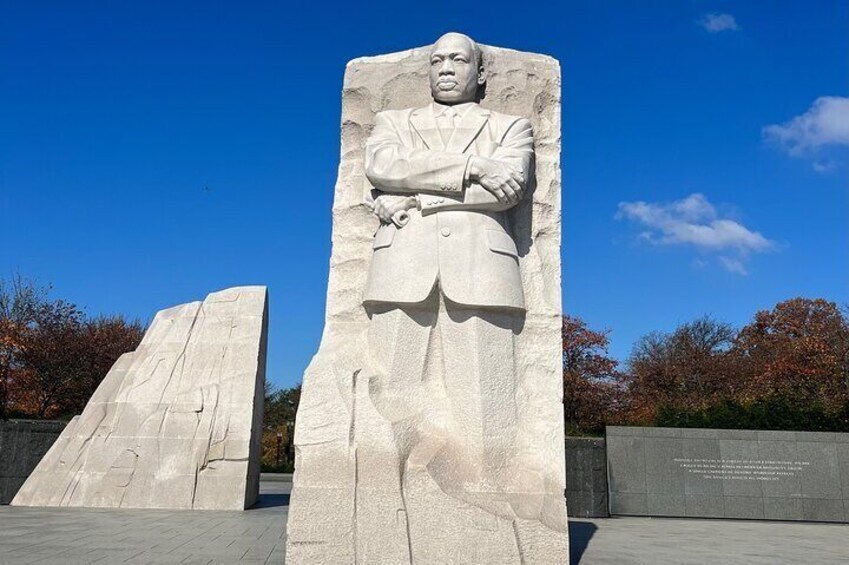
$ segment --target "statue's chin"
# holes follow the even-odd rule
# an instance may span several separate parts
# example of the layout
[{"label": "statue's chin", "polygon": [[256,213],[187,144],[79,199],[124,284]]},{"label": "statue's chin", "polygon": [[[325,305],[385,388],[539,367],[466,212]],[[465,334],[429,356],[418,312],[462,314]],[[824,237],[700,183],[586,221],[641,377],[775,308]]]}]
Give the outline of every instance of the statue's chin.
[{"label": "statue's chin", "polygon": [[475,100],[462,93],[454,92],[437,91],[432,92],[434,100],[443,104],[457,104],[474,101]]}]

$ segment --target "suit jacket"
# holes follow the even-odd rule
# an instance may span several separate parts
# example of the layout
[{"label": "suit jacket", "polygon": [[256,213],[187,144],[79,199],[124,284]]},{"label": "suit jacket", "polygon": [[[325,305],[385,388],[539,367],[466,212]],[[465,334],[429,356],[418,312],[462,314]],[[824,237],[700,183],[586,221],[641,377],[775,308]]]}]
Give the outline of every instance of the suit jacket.
[{"label": "suit jacket", "polygon": [[399,229],[393,224],[380,225],[373,242],[374,251],[364,295],[364,303],[417,303],[426,299],[437,281],[446,299],[463,305],[524,309],[524,299],[516,246],[504,211],[512,206],[503,204],[481,186],[466,180],[469,157],[476,155],[511,163],[522,171],[528,186],[533,172],[533,136],[530,122],[526,119],[490,111],[474,103],[463,116],[445,144],[438,129],[433,105],[415,109],[379,112],[376,116],[374,129],[366,144],[365,171],[367,179],[377,191],[395,194],[418,194],[419,208],[410,210],[410,221]]}]

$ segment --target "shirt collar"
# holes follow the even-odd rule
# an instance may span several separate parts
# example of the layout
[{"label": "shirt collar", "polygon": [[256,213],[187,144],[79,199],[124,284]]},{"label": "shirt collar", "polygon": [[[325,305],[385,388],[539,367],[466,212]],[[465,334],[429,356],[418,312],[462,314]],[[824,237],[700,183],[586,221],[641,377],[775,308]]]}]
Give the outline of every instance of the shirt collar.
[{"label": "shirt collar", "polygon": [[[468,102],[450,106],[454,108],[460,118],[464,117],[471,107],[478,105],[473,102]],[[432,105],[433,113],[435,117],[440,117],[449,106],[437,102],[433,100]]]}]

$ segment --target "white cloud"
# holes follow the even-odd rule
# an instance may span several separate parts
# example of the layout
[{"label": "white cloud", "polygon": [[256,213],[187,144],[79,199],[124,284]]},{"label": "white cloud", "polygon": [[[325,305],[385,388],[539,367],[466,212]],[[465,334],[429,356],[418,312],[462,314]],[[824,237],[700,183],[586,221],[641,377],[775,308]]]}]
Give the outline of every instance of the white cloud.
[{"label": "white cloud", "polygon": [[704,29],[710,33],[717,33],[730,30],[735,31],[740,29],[735,19],[732,15],[725,13],[708,13],[698,20],[698,24]]},{"label": "white cloud", "polygon": [[743,276],[747,276],[748,272],[745,266],[741,260],[730,257],[724,256],[720,256],[719,261],[726,270],[733,273]]},{"label": "white cloud", "polygon": [[719,257],[720,264],[729,271],[741,275],[747,274],[744,262],[750,254],[768,251],[775,247],[775,243],[758,232],[749,229],[737,221],[721,217],[715,208],[703,194],[695,193],[681,200],[665,203],[651,203],[640,201],[619,203],[616,219],[629,219],[645,228],[639,235],[639,239],[658,245],[688,245],[704,253],[723,253]]},{"label": "white cloud", "polygon": [[816,99],[810,108],[804,113],[782,124],[769,125],[763,128],[763,136],[769,141],[775,143],[785,149],[790,155],[799,156],[809,154],[827,146],[849,146],[849,98],[836,96],[824,96]]},{"label": "white cloud", "polygon": [[815,171],[819,173],[826,173],[831,171],[835,169],[836,165],[835,161],[829,160],[824,161],[814,161],[812,166]]}]

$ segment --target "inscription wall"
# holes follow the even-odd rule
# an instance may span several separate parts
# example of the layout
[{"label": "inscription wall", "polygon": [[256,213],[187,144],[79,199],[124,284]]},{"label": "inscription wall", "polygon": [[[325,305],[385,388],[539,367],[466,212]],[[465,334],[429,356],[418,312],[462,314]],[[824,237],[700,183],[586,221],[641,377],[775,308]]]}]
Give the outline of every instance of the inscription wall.
[{"label": "inscription wall", "polygon": [[607,455],[610,514],[625,515],[849,522],[849,434],[799,432],[631,427],[607,427]]}]

